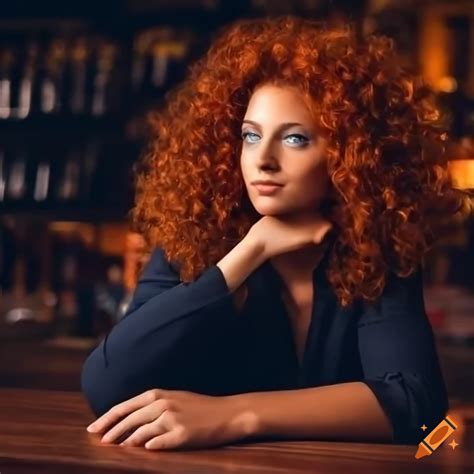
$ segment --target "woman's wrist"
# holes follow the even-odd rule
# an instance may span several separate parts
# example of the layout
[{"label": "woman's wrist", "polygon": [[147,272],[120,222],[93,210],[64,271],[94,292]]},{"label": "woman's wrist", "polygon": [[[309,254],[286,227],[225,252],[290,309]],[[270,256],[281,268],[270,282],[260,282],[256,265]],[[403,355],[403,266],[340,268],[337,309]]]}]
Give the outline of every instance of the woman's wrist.
[{"label": "woman's wrist", "polygon": [[258,417],[251,403],[251,398],[249,393],[244,393],[242,394],[232,395],[224,397],[229,405],[231,412],[228,422],[228,429],[232,438],[236,440],[257,435],[259,430],[258,425]]},{"label": "woman's wrist", "polygon": [[249,275],[265,261],[266,257],[263,251],[263,247],[259,242],[252,238],[246,236],[226,255],[216,264],[221,270],[225,278],[228,288],[232,292],[239,288]]}]

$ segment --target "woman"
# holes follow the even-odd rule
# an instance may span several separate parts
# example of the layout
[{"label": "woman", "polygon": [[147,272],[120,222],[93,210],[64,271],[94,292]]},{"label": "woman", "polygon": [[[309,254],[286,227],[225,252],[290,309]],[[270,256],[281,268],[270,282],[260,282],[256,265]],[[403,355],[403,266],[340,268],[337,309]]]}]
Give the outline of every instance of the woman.
[{"label": "woman", "polygon": [[449,404],[422,295],[422,261],[432,242],[438,217],[458,210],[462,202],[453,194],[442,155],[444,135],[437,127],[438,110],[426,99],[421,82],[400,67],[390,39],[374,36],[358,42],[350,27],[338,29],[290,16],[236,22],[218,36],[206,56],[194,64],[186,81],[169,96],[166,110],[152,121],[156,135],[137,175],[137,195],[133,216],[136,228],[144,236],[152,256],[141,274],[128,312],[86,360],[82,374],[82,389],[98,419],[87,430],[101,435],[103,441],[156,449],[214,446],[246,438],[278,437],[417,443],[424,437],[423,424],[431,429],[444,417]]}]

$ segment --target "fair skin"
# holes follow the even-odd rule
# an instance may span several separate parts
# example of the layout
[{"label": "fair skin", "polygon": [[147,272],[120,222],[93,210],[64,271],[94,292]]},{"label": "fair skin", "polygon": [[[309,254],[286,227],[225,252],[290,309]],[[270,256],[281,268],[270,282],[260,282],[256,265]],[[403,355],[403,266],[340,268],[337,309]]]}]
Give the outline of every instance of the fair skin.
[{"label": "fair skin", "polygon": [[[263,216],[237,245],[217,263],[223,274],[230,291],[234,293],[238,312],[246,298],[245,279],[268,258],[284,283],[283,301],[288,310],[299,358],[303,352],[313,300],[312,272],[319,262],[326,244],[324,239],[333,225],[321,217],[316,209],[328,190],[329,181],[325,168],[324,155],[325,143],[312,126],[311,117],[296,89],[265,85],[255,90],[248,105],[242,128],[243,133],[253,133],[244,137],[241,158],[241,170],[252,205]],[[216,446],[249,437],[272,436],[287,438],[334,439],[361,441],[387,441],[392,439],[391,424],[371,390],[363,382],[350,382],[326,386],[292,390],[248,393],[219,397],[208,396],[192,392],[152,389],[113,407],[88,427],[88,431],[103,434],[102,442],[123,441],[123,446],[144,446],[148,449],[159,450]],[[269,196],[259,193],[250,182],[257,179],[271,179],[284,185]],[[282,129],[282,125],[289,122],[300,124]]]}]

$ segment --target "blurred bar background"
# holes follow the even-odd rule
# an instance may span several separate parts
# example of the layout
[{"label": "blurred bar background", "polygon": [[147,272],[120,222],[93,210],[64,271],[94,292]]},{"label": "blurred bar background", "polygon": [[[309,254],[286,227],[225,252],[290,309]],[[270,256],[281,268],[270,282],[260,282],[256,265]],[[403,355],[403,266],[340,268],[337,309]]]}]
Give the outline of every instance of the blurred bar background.
[{"label": "blurred bar background", "polygon": [[[449,147],[450,168],[456,185],[465,190],[467,200],[472,203],[474,180],[474,7],[473,1],[396,0],[335,1],[323,0],[244,0],[233,2],[221,0],[117,0],[56,2],[6,1],[2,3],[0,22],[0,386],[73,390],[79,390],[79,370],[86,355],[122,316],[134,289],[140,237],[129,231],[127,215],[133,203],[132,170],[146,140],[145,114],[163,103],[166,92],[185,77],[187,65],[205,52],[218,28],[239,18],[291,13],[335,22],[354,21],[360,33],[380,32],[394,38],[402,55],[401,60],[421,73],[440,102],[452,135]],[[446,233],[428,257],[425,269],[425,304],[436,338],[451,401],[455,404],[474,403],[474,229],[472,211],[461,220],[446,223]]]}]

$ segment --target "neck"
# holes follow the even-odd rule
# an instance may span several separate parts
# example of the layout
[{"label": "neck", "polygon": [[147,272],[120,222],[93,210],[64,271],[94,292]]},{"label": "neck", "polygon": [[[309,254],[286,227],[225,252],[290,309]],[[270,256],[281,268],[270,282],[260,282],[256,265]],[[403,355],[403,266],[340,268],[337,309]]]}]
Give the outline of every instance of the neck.
[{"label": "neck", "polygon": [[269,259],[272,265],[288,287],[296,283],[312,282],[312,278],[313,272],[322,259],[329,244],[329,241],[323,241],[323,243],[302,248],[289,252],[277,255]]}]

